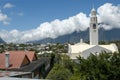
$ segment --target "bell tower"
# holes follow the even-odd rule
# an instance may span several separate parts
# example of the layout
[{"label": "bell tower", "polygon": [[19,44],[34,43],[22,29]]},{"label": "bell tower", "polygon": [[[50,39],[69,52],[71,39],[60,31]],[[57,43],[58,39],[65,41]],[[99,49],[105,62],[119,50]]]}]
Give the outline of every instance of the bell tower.
[{"label": "bell tower", "polygon": [[98,26],[96,12],[94,8],[91,10],[90,24],[89,33],[90,41],[90,45],[98,45]]}]

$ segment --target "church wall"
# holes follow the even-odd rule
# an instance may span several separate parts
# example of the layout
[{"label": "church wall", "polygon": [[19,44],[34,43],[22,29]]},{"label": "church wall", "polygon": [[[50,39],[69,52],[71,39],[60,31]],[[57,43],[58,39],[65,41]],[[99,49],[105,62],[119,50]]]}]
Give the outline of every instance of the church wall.
[{"label": "church wall", "polygon": [[80,56],[80,53],[74,53],[70,54],[71,59],[77,59],[75,58]]}]

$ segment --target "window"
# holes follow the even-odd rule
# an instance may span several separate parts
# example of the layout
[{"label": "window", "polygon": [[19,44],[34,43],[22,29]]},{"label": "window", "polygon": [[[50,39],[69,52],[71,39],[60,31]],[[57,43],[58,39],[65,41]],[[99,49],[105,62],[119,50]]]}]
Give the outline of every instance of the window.
[{"label": "window", "polygon": [[93,24],[93,29],[96,29],[96,24]]}]

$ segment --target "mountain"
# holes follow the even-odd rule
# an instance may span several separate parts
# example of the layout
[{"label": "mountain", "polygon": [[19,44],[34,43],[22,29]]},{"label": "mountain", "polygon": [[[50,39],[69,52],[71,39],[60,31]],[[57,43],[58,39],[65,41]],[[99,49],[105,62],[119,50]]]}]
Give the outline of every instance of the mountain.
[{"label": "mountain", "polygon": [[5,42],[0,36],[0,43],[5,43]]},{"label": "mountain", "polygon": [[85,31],[75,32],[71,33],[73,34],[62,35],[64,36],[59,36],[59,37],[54,39],[48,38],[41,40],[35,41],[31,41],[27,43],[60,43],[73,42],[79,42],[81,37],[82,38],[85,40],[88,40],[88,30]]},{"label": "mountain", "polygon": [[109,30],[105,30],[102,28],[101,27],[99,32],[100,42],[102,40],[106,41],[104,40],[109,41],[120,40],[120,29],[116,28]]},{"label": "mountain", "polygon": [[[59,36],[59,37],[54,39],[48,38],[41,40],[33,41],[27,42],[30,43],[59,43],[74,42],[75,43],[80,41],[81,37],[84,41],[89,41],[89,29],[86,29],[88,30],[77,32],[73,32],[72,34],[62,35],[64,36]],[[104,28],[100,28],[99,31],[99,41],[107,41],[120,40],[120,29],[116,29],[118,28],[109,30],[104,30]]]}]

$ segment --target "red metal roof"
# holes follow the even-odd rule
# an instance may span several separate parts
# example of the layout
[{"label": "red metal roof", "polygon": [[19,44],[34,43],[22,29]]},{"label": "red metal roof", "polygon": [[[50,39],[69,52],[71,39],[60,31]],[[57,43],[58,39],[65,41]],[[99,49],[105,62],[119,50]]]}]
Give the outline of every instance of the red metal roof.
[{"label": "red metal roof", "polygon": [[[27,58],[28,62],[32,61],[32,60],[34,56],[34,51],[9,51],[10,57],[9,59],[10,63],[10,67],[7,69],[11,69],[20,68],[21,67],[24,59]],[[5,69],[5,53],[1,53],[3,54],[0,54],[0,69]]]}]

